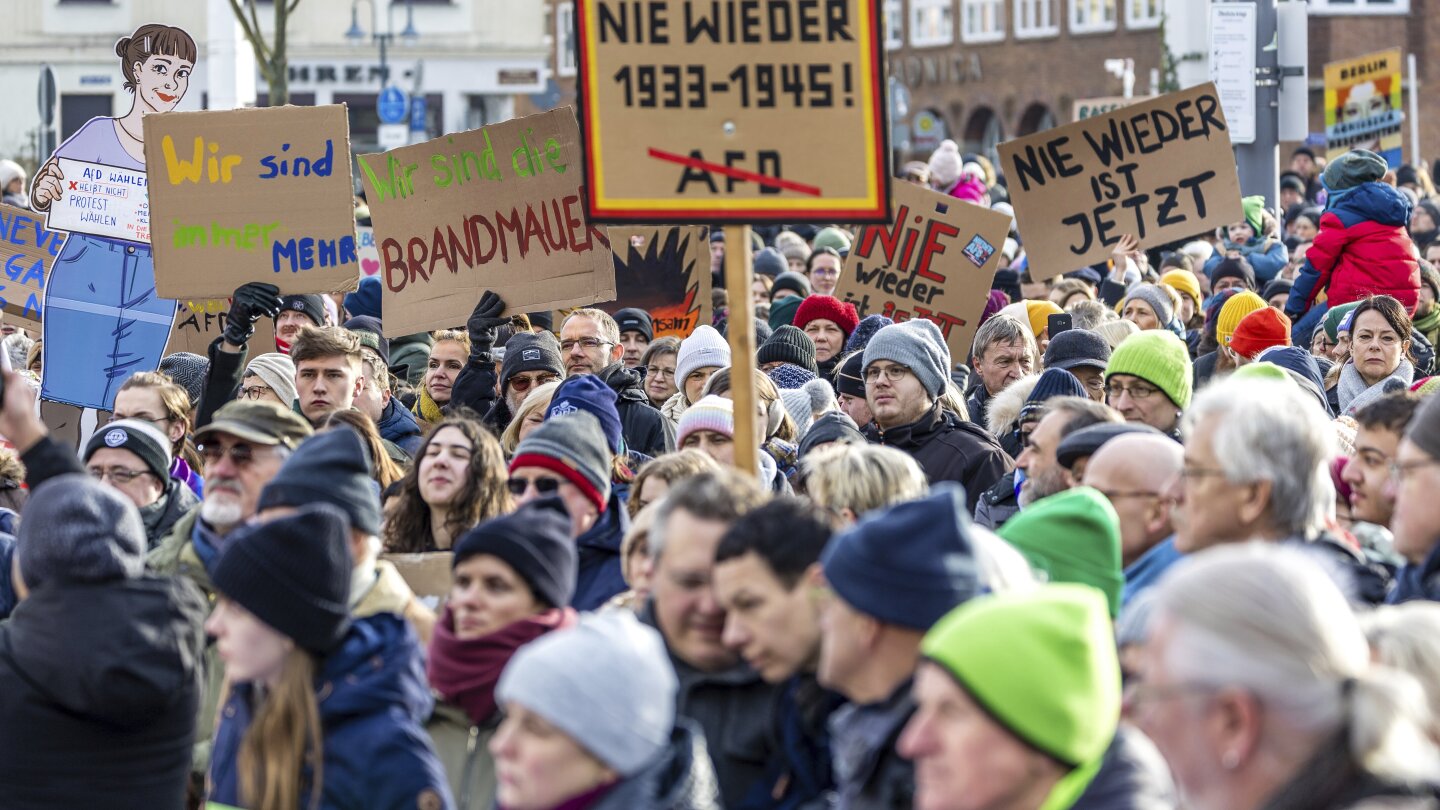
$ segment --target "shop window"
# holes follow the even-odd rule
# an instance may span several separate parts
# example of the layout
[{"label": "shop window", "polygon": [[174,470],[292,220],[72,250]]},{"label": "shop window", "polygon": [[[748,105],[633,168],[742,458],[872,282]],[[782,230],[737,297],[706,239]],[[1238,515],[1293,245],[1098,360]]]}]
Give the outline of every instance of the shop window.
[{"label": "shop window", "polygon": [[904,46],[904,13],[902,0],[885,0],[883,8],[883,20],[885,36],[885,49],[890,50],[898,49]]},{"label": "shop window", "polygon": [[1058,35],[1060,15],[1058,7],[1059,0],[1014,0],[1014,27],[1017,38],[1029,38]]},{"label": "shop window", "polygon": [[1074,34],[1115,31],[1116,26],[1116,0],[1070,0],[1070,31]]},{"label": "shop window", "polygon": [[568,1],[555,4],[555,56],[556,74],[561,77],[573,77],[577,73],[574,19],[574,3]]},{"label": "shop window", "polygon": [[1310,12],[1314,14],[1329,15],[1374,15],[1405,14],[1410,12],[1410,0],[1309,0]]},{"label": "shop window", "polygon": [[954,40],[953,0],[911,0],[911,25],[910,42],[913,47],[925,47],[946,46],[952,44]]},{"label": "shop window", "polygon": [[972,43],[992,42],[1003,40],[1005,36],[1004,13],[1004,0],[962,0],[961,15],[961,37],[963,42]]},{"label": "shop window", "polygon": [[1157,28],[1160,24],[1163,11],[1163,0],[1125,0],[1126,6],[1126,27],[1130,29],[1146,29]]}]

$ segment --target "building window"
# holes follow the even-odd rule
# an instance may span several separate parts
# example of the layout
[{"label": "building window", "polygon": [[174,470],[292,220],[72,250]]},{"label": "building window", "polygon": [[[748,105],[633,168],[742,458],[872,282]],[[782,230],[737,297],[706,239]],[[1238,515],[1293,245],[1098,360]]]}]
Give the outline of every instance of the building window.
[{"label": "building window", "polygon": [[1058,35],[1060,15],[1058,8],[1058,0],[1014,0],[1014,27],[1017,38],[1031,38]]},{"label": "building window", "polygon": [[954,39],[954,25],[952,0],[911,0],[911,45],[917,47],[946,46],[952,44]]},{"label": "building window", "polygon": [[555,62],[557,75],[561,77],[572,77],[576,75],[576,51],[573,2],[566,1],[555,4]]},{"label": "building window", "polygon": [[961,0],[961,40],[968,43],[1001,41],[1005,36],[1004,13],[1003,0]]},{"label": "building window", "polygon": [[1405,14],[1410,12],[1410,0],[1309,0],[1310,13],[1322,15],[1374,15]]},{"label": "building window", "polygon": [[1116,26],[1116,0],[1070,0],[1070,31],[1077,34],[1114,31]]},{"label": "building window", "polygon": [[904,13],[902,0],[885,0],[883,8],[883,20],[885,36],[885,49],[890,50],[900,49],[904,44]]},{"label": "building window", "polygon": [[1126,6],[1126,26],[1130,29],[1145,29],[1156,28],[1160,25],[1163,8],[1163,0],[1125,0]]}]

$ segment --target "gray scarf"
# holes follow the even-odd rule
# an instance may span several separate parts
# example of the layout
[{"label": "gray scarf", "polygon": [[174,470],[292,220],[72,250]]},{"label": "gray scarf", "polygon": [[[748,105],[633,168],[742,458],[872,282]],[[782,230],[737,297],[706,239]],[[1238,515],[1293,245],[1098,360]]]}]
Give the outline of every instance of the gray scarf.
[{"label": "gray scarf", "polygon": [[1389,392],[1408,388],[1413,380],[1414,371],[1409,361],[1402,357],[1398,366],[1388,377],[1373,385],[1368,385],[1359,372],[1352,359],[1345,364],[1341,371],[1337,386],[1338,402],[1342,415],[1352,415],[1360,409]]}]

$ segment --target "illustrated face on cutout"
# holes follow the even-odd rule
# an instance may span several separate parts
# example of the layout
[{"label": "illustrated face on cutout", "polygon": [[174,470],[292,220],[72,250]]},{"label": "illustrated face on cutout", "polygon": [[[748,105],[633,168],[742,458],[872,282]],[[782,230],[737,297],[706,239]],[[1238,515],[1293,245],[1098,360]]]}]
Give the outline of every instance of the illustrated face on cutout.
[{"label": "illustrated face on cutout", "polygon": [[135,64],[136,96],[147,112],[171,112],[180,102],[188,89],[190,77],[194,67],[192,63],[177,56],[154,54]]}]

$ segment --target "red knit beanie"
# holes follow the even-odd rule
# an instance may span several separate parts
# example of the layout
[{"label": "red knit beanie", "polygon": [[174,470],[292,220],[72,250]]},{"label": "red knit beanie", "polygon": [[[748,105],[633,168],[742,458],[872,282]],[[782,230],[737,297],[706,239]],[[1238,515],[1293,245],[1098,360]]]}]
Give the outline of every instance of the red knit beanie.
[{"label": "red knit beanie", "polygon": [[1252,358],[1262,351],[1271,347],[1291,345],[1291,320],[1277,309],[1267,306],[1250,313],[1240,320],[1231,338],[1229,346],[1238,354],[1247,358]]},{"label": "red knit beanie", "polygon": [[814,320],[823,319],[832,321],[843,331],[847,338],[853,333],[859,322],[859,317],[852,302],[842,302],[833,296],[823,295],[810,295],[800,304],[793,320],[793,325],[803,330],[808,323]]}]

